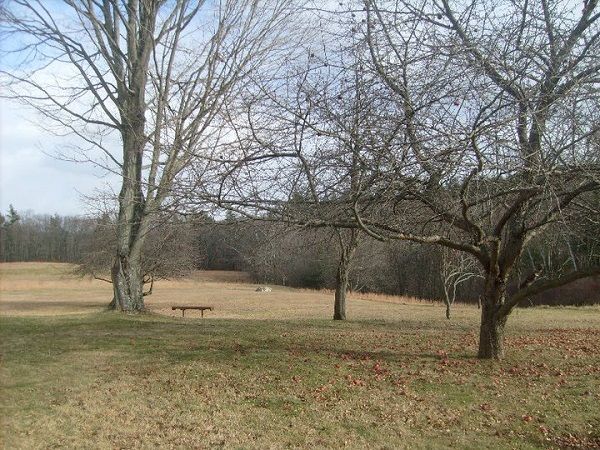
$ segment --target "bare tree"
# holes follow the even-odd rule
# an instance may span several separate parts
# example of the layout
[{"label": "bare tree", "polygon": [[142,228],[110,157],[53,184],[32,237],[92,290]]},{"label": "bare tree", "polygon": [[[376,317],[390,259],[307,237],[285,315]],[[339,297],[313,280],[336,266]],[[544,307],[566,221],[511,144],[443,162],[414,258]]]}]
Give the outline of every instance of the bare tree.
[{"label": "bare tree", "polygon": [[416,164],[400,172],[381,172],[377,185],[388,187],[380,205],[391,210],[404,203],[420,216],[420,227],[411,227],[397,216],[384,219],[364,214],[357,197],[355,217],[361,228],[377,239],[400,239],[439,245],[469,254],[479,262],[484,278],[479,348],[480,358],[503,358],[503,333],[508,316],[520,301],[539,292],[600,272],[598,261],[587,267],[578,267],[555,276],[532,270],[512,292],[507,290],[517,264],[529,242],[554,223],[574,220],[574,211],[592,211],[599,187],[600,160],[594,143],[600,130],[597,118],[600,59],[600,14],[597,0],[585,1],[582,8],[570,2],[497,2],[478,0],[454,6],[448,0],[393,2],[365,0],[365,38],[368,42],[373,67],[397,100],[404,146]]},{"label": "bare tree", "polygon": [[140,311],[144,309],[143,293],[142,250],[154,217],[163,209],[176,207],[172,186],[192,161],[215,152],[220,135],[218,116],[223,106],[252,72],[279,43],[290,9],[285,1],[229,0],[218,2],[179,0],[64,0],[52,4],[39,0],[12,0],[2,25],[6,41],[11,43],[5,61],[22,60],[1,72],[10,96],[34,108],[51,121],[54,131],[74,133],[87,148],[80,160],[92,162],[119,175],[121,182],[118,204],[116,252],[112,266],[111,278],[114,288],[113,305],[122,311]]},{"label": "bare tree", "polygon": [[[369,183],[374,166],[389,163],[384,159],[368,160],[373,156],[364,149],[377,147],[384,154],[394,129],[393,125],[382,126],[395,119],[387,114],[390,110],[387,99],[381,95],[382,83],[367,72],[365,64],[365,46],[360,46],[349,32],[328,35],[327,47],[307,46],[304,59],[292,66],[276,80],[270,78],[267,83],[257,83],[231,115],[231,128],[237,131],[231,145],[233,157],[224,160],[219,193],[219,204],[253,218],[301,225],[330,227],[334,230],[339,250],[334,306],[334,320],[344,320],[346,316],[346,296],[353,255],[364,234],[358,228],[346,229],[338,224],[339,220],[352,214],[354,197]],[[322,219],[317,226],[311,219],[317,214]]]},{"label": "bare tree", "polygon": [[444,291],[444,301],[446,308],[446,318],[451,319],[451,308],[455,301],[457,296],[457,291],[460,285],[474,278],[481,277],[477,266],[477,262],[470,254],[445,247],[442,250],[440,275]]}]

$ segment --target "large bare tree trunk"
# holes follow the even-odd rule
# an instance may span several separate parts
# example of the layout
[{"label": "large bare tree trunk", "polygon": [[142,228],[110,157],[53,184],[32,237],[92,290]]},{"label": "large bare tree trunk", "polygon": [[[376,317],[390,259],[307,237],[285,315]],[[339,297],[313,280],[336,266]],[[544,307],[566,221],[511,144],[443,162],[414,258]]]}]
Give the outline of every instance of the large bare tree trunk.
[{"label": "large bare tree trunk", "polygon": [[114,292],[114,308],[122,311],[131,312],[140,312],[144,310],[143,289],[143,280],[141,266],[139,262],[120,255],[116,257],[112,270],[112,277]]},{"label": "large bare tree trunk", "polygon": [[333,320],[346,320],[346,296],[348,285],[348,278],[350,266],[350,261],[344,257],[341,256],[336,276],[336,284],[334,306],[334,313]]},{"label": "large bare tree trunk", "polygon": [[504,356],[504,329],[507,318],[499,318],[494,312],[495,308],[483,305],[482,309],[479,344],[478,357],[482,359],[502,359]]},{"label": "large bare tree trunk", "polygon": [[486,280],[485,291],[481,303],[481,318],[479,344],[478,357],[482,359],[502,359],[504,356],[504,329],[506,322],[507,316],[500,313],[500,307],[504,301],[505,293],[505,283],[491,276]]},{"label": "large bare tree trunk", "polygon": [[[111,272],[114,294],[113,304],[115,309],[128,312],[139,312],[144,310],[143,287],[143,272],[141,255],[145,234],[145,226],[149,220],[142,190],[142,157],[145,144],[145,136],[144,131],[145,123],[143,111],[144,106],[144,97],[142,91],[128,98],[128,107],[124,109],[125,113],[123,119],[128,126],[122,131],[123,147],[123,182],[119,198],[119,210],[117,232],[117,246],[115,258]],[[140,85],[144,85],[145,81],[140,81]]]},{"label": "large bare tree trunk", "polygon": [[336,277],[336,283],[334,305],[334,320],[346,320],[346,296],[348,288],[349,275],[352,258],[358,245],[359,235],[358,230],[348,230],[346,236],[342,230],[337,230],[340,247],[340,257]]}]

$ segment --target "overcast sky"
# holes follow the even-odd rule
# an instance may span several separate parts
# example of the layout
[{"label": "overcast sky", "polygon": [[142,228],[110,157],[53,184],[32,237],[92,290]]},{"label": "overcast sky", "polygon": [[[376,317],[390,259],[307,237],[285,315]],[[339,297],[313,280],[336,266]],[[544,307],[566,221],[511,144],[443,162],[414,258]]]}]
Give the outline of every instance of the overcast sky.
[{"label": "overcast sky", "polygon": [[62,161],[54,157],[61,148],[69,146],[74,142],[74,138],[54,136],[35,125],[36,121],[43,120],[39,115],[18,104],[0,99],[0,210],[5,213],[11,203],[20,213],[29,210],[40,214],[83,215],[94,211],[87,206],[87,201],[83,196],[93,195],[96,189],[106,190],[110,185],[115,186],[115,178],[107,176],[104,172],[90,165]]}]

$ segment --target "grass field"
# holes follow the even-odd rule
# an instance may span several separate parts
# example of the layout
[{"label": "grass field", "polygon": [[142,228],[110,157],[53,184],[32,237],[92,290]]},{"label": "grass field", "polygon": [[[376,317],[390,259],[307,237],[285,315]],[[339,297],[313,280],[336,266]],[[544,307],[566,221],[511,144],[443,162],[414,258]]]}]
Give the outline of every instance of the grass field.
[{"label": "grass field", "polygon": [[[442,305],[383,296],[351,296],[347,322],[331,322],[332,294],[275,287],[271,293],[259,293],[243,275],[223,272],[199,273],[187,280],[159,282],[148,301],[149,315],[127,316],[103,310],[110,298],[110,285],[98,281],[80,280],[69,275],[70,266],[55,264],[23,263],[0,265],[1,433],[3,448],[391,448],[600,448],[600,308],[536,308],[518,311],[508,320],[507,357],[502,363],[475,360],[478,309],[456,306],[452,321],[445,320]],[[203,319],[193,312],[171,312],[170,306],[177,303],[210,304],[216,308]]]}]

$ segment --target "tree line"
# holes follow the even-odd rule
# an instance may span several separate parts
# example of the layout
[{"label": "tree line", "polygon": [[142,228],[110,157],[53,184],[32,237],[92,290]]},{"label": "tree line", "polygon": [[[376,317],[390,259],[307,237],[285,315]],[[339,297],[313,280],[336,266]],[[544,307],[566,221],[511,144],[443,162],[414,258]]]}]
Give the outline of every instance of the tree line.
[{"label": "tree line", "polygon": [[89,219],[71,216],[49,215],[37,215],[30,212],[20,213],[11,205],[6,214],[0,214],[0,262],[39,261],[66,262],[75,263],[81,259],[83,250],[94,226],[94,221]]},{"label": "tree line", "polygon": [[[242,220],[230,213],[226,218],[219,220],[203,217],[168,219],[153,231],[144,249],[144,270],[147,280],[175,278],[188,275],[193,269],[247,271],[256,283],[305,288],[335,290],[338,284],[336,277],[340,251],[335,230],[293,227],[278,223]],[[478,303],[483,277],[474,271],[473,265],[461,259],[458,255],[427,248],[408,242],[383,242],[366,238],[358,244],[348,272],[348,290],[355,292],[366,292],[413,297],[428,300],[449,302]],[[0,214],[0,262],[40,261],[73,263],[77,265],[76,274],[109,280],[114,248],[115,219],[108,214],[93,218],[85,217],[20,213],[11,205],[6,214]],[[520,306],[549,305],[584,305],[600,303],[600,280],[591,278],[560,290],[551,290],[522,302]],[[551,253],[545,254],[546,246],[539,245],[528,249],[529,258],[543,260],[546,265],[556,267],[581,263],[596,250],[572,242],[556,242]],[[550,232],[543,240],[552,239]]]}]

